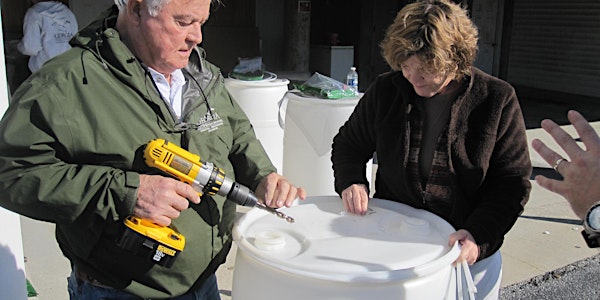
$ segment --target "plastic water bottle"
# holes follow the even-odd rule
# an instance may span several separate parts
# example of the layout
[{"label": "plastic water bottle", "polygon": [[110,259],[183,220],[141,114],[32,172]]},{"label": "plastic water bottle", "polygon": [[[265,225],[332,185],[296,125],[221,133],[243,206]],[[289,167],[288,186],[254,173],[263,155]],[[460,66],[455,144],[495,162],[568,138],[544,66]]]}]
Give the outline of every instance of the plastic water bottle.
[{"label": "plastic water bottle", "polygon": [[350,72],[347,74],[346,83],[350,90],[351,89],[353,91],[355,95],[358,95],[358,74],[356,71],[356,66],[355,68],[354,66],[350,68]]}]

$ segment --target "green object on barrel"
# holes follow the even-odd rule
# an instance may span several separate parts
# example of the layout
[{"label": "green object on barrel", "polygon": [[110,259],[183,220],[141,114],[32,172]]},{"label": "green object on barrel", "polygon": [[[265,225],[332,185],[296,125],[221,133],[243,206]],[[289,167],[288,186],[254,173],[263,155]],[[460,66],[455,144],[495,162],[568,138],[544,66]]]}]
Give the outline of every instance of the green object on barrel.
[{"label": "green object on barrel", "polygon": [[38,296],[38,294],[35,290],[33,286],[27,278],[26,283],[27,290],[28,296],[29,297],[33,297]]},{"label": "green object on barrel", "polygon": [[238,58],[238,64],[234,67],[233,71],[229,75],[229,77],[240,80],[251,81],[262,80],[264,76],[264,67],[261,57],[253,57],[251,58]]}]

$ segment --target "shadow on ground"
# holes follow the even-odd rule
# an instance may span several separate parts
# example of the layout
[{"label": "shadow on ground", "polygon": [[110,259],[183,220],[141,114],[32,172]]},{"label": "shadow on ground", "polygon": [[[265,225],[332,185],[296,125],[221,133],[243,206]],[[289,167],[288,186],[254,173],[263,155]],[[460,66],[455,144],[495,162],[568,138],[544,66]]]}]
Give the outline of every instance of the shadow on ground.
[{"label": "shadow on ground", "polygon": [[577,110],[589,121],[600,121],[600,98],[568,94],[550,91],[545,91],[523,87],[515,87],[524,116],[527,129],[539,128],[542,120],[548,118],[553,120],[560,125],[565,125],[569,124],[567,117],[568,110]]}]

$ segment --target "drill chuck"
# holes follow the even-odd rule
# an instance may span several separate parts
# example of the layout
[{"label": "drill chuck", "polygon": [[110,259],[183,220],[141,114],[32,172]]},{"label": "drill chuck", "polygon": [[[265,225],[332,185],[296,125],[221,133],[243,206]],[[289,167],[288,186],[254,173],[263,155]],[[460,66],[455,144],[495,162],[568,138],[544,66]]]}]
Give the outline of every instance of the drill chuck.
[{"label": "drill chuck", "polygon": [[242,206],[255,207],[259,201],[257,197],[253,192],[249,190],[249,188],[238,183],[234,182],[227,196],[228,199]]},{"label": "drill chuck", "polygon": [[[259,200],[253,192],[247,187],[236,182],[225,176],[223,170],[213,166],[212,162],[205,162],[202,166],[208,170],[212,169],[212,171],[203,172],[199,172],[193,182],[192,185],[197,192],[202,193],[207,193],[211,195],[217,194],[223,196],[239,205],[251,207],[254,207]],[[205,175],[211,173],[210,177]]]}]

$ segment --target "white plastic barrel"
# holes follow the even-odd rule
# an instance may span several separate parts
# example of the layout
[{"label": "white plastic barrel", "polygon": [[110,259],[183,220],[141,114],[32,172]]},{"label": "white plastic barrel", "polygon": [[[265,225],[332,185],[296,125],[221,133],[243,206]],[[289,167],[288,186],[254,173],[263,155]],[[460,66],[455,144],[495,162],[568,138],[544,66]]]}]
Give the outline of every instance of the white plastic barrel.
[{"label": "white plastic barrel", "polygon": [[281,174],[282,169],[283,151],[283,130],[280,126],[278,120],[278,113],[279,109],[278,102],[281,100],[288,89],[289,80],[285,79],[269,79],[253,81],[247,81],[229,78],[225,79],[225,85],[230,94],[241,107],[247,115],[253,126],[257,137],[261,142],[272,162]]},{"label": "white plastic barrel", "polygon": [[23,300],[27,299],[27,290],[23,247],[21,227],[20,216],[17,214],[0,207],[0,225],[3,229],[0,238],[0,290],[1,292],[0,299],[8,299]]},{"label": "white plastic barrel", "polygon": [[[2,233],[0,237],[0,298],[5,299],[26,300],[27,295],[25,269],[20,218],[18,214],[12,212],[0,207],[0,228],[2,228]],[[4,51],[0,55],[0,115],[3,115],[8,107],[9,103],[8,99],[10,94],[6,73],[6,67]],[[0,30],[0,47],[4,48],[3,30]]]},{"label": "white plastic barrel", "polygon": [[362,216],[346,213],[341,199],[336,196],[308,197],[298,205],[280,210],[296,219],[294,223],[289,223],[267,212],[254,208],[237,221],[233,230],[233,237],[238,247],[233,278],[232,298],[236,300],[281,299],[291,300],[325,299],[456,299],[457,281],[452,264],[461,251],[458,245],[448,247],[448,235],[455,231],[451,225],[434,214],[396,202],[372,198],[369,203],[369,214]]},{"label": "white plastic barrel", "polygon": [[[305,97],[289,92],[284,96],[286,101],[283,146],[283,174],[288,180],[296,185],[304,188],[309,196],[326,195],[335,195],[333,170],[331,160],[331,148],[334,136],[338,133],[339,129],[347,120],[353,111],[360,98],[330,99],[325,99]],[[371,161],[367,166],[367,178],[371,179],[372,165]]]}]

